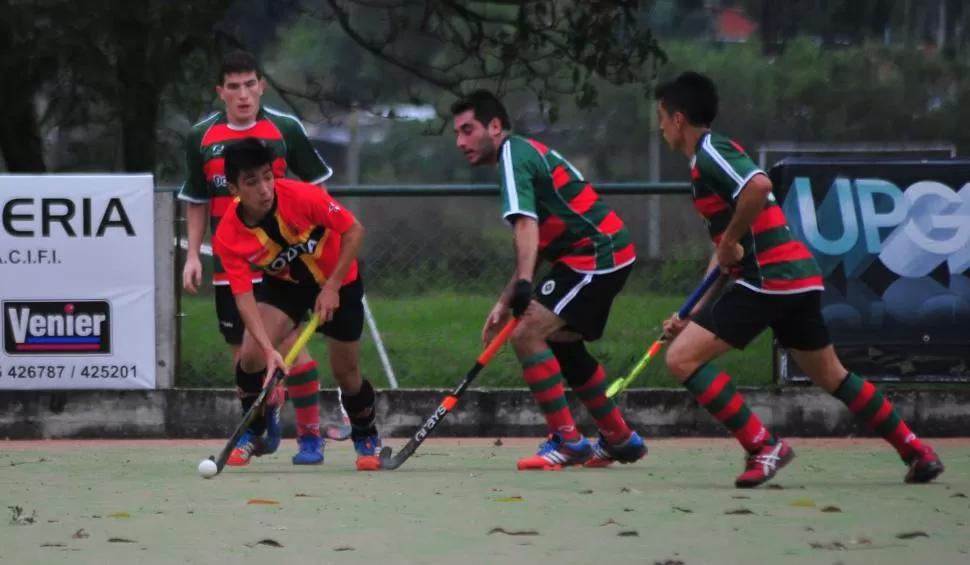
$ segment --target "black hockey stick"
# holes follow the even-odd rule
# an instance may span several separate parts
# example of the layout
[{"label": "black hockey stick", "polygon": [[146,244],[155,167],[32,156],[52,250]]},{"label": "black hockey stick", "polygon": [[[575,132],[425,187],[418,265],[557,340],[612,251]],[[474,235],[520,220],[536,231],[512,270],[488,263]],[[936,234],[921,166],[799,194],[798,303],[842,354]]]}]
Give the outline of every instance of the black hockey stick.
[{"label": "black hockey stick", "polygon": [[460,398],[467,388],[508,339],[518,322],[518,318],[512,318],[479,356],[475,364],[469,371],[461,382],[440,404],[408,442],[398,453],[393,455],[391,447],[384,447],[380,453],[380,460],[381,468],[391,470],[396,469],[412,456],[417,449],[447,415],[457,404]]}]

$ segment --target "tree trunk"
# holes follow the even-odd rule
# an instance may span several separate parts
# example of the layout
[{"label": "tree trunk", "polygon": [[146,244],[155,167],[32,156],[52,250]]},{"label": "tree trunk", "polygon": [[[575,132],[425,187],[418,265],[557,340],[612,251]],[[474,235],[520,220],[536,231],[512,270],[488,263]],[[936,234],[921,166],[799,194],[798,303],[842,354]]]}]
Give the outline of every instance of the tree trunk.
[{"label": "tree trunk", "polygon": [[13,21],[4,16],[11,16],[9,2],[0,2],[0,55],[0,75],[6,78],[0,82],[0,132],[0,150],[8,170],[13,173],[46,172],[42,140],[35,107],[33,101],[35,93],[33,81],[30,80],[30,50],[25,53],[21,50],[24,46],[17,43],[13,31]]},{"label": "tree trunk", "polygon": [[116,95],[116,106],[121,125],[123,144],[123,167],[126,172],[147,173],[154,173],[157,146],[156,131],[161,93],[167,83],[166,77],[157,71],[148,49],[144,43],[118,38],[118,43],[122,48],[117,64],[118,91]]},{"label": "tree trunk", "polygon": [[121,123],[123,143],[123,164],[125,172],[154,173],[157,147],[156,131],[158,108],[158,98],[154,96],[127,96],[117,101]]},{"label": "tree trunk", "polygon": [[[12,173],[39,173],[46,172],[43,145],[33,101],[34,92],[26,82],[13,78],[9,78],[0,85],[0,98],[3,102],[0,106],[0,147],[7,169]],[[11,70],[9,66],[4,65],[3,76],[10,77],[22,76]]]}]

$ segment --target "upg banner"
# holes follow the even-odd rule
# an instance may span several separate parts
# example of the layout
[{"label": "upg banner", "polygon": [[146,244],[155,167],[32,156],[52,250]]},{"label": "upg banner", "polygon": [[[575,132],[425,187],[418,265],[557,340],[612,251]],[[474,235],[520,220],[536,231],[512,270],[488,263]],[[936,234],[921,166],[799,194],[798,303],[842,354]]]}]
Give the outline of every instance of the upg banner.
[{"label": "upg banner", "polygon": [[[807,244],[822,267],[826,283],[822,310],[842,361],[851,369],[874,380],[969,380],[970,342],[970,160],[906,161],[858,161],[793,158],[781,161],[770,172],[776,195],[796,236]],[[779,352],[779,377],[783,380],[804,380],[804,375],[785,352]]]},{"label": "upg banner", "polygon": [[0,389],[150,389],[155,387],[154,215],[153,178],[149,175],[59,175],[25,176],[0,176],[0,309]]}]

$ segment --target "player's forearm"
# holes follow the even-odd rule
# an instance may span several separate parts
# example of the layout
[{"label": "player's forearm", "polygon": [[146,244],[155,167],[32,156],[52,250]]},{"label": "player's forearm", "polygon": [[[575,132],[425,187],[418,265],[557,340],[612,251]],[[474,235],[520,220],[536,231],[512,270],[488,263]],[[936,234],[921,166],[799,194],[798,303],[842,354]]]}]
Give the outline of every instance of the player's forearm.
[{"label": "player's forearm", "polygon": [[749,231],[756,220],[765,207],[770,190],[770,184],[764,185],[753,180],[742,190],[737,202],[737,206],[731,221],[722,235],[722,240],[732,244],[737,243]]},{"label": "player's forearm", "polygon": [[513,273],[503,290],[499,298],[499,302],[503,303],[507,305],[510,302],[515,282],[518,280],[518,270],[516,269]]},{"label": "player's forearm", "polygon": [[514,242],[516,253],[516,267],[515,280],[523,279],[531,282],[535,272],[538,255],[539,235],[538,222],[532,218],[521,216],[516,221],[514,227]]},{"label": "player's forearm", "polygon": [[259,346],[261,350],[265,352],[275,348],[263,324],[253,292],[249,291],[235,296],[237,307],[246,329],[252,336]]},{"label": "player's forearm", "polygon": [[324,286],[334,291],[338,291],[342,283],[358,254],[363,242],[364,234],[364,228],[360,223],[355,221],[347,231],[341,235],[341,241],[340,254],[333,271]]},{"label": "player's forearm", "polygon": [[187,256],[198,258],[200,251],[202,240],[206,231],[207,209],[207,205],[203,204],[189,203],[186,212],[187,233],[188,245]]}]

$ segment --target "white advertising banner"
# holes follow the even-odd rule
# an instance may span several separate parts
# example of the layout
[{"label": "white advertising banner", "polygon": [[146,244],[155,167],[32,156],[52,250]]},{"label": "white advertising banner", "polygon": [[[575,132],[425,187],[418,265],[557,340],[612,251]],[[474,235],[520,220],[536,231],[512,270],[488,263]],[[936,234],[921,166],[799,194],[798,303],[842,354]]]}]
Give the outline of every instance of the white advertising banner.
[{"label": "white advertising banner", "polygon": [[154,389],[156,376],[153,177],[149,175],[0,175],[1,217],[0,227],[0,342],[0,389],[17,390],[126,389]]}]

